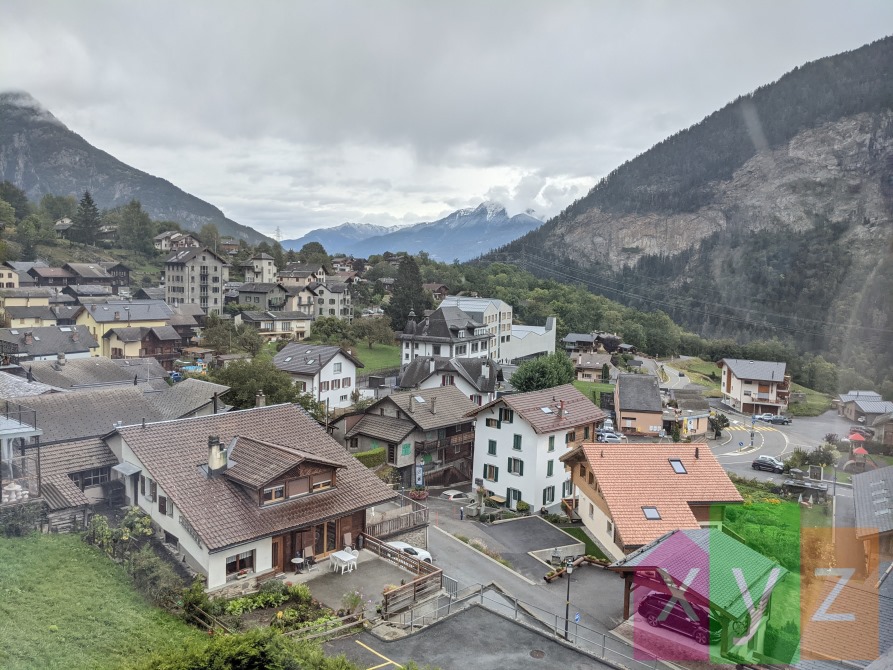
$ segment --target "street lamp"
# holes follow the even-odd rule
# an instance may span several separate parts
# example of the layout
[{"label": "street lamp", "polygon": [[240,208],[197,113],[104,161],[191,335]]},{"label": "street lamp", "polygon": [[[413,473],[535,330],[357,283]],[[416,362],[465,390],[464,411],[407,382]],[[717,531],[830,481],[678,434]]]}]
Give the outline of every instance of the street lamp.
[{"label": "street lamp", "polygon": [[566,561],[567,587],[566,605],[565,628],[565,640],[569,642],[569,616],[570,594],[571,575],[573,571],[573,558],[569,557]]}]

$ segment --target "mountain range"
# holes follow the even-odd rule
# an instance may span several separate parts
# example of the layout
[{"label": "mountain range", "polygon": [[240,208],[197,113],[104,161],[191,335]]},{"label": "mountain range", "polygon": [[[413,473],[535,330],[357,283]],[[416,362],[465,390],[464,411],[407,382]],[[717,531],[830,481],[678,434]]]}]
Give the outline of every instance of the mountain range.
[{"label": "mountain range", "polygon": [[299,250],[307,242],[320,242],[329,253],[341,253],[364,257],[389,251],[425,252],[435,259],[449,262],[455,260],[466,261],[485,253],[498,244],[509,242],[541,226],[543,222],[528,211],[510,217],[502,205],[494,202],[484,202],[476,207],[458,210],[438,220],[405,226],[386,227],[359,223],[345,223],[333,228],[313,230],[300,238],[282,241],[283,248]]},{"label": "mountain range", "polygon": [[186,230],[197,231],[205,224],[214,223],[222,234],[246,240],[250,245],[272,240],[251,228],[227,218],[220,209],[184,191],[165,180],[148,174],[128,165],[92,145],[67,127],[26,92],[0,92],[0,181],[7,180],[23,190],[31,200],[39,200],[44,194],[80,196],[89,189],[99,208],[110,208],[126,204],[133,199],[139,200],[143,208],[153,219],[176,221]]}]

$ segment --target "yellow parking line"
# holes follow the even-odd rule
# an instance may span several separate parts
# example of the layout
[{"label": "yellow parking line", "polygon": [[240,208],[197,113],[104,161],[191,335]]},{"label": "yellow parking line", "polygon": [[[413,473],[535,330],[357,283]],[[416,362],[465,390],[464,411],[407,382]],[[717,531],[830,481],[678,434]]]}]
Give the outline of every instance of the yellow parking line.
[{"label": "yellow parking line", "polygon": [[377,652],[363,643],[358,640],[355,642],[371,653],[387,662],[369,669],[367,670],[375,670],[376,668],[380,668],[385,667],[392,664],[398,668],[403,668],[403,666],[381,654]]},{"label": "yellow parking line", "polygon": [[366,669],[369,670],[378,670],[381,668],[383,668],[392,664],[392,662],[388,662],[377,665]]}]

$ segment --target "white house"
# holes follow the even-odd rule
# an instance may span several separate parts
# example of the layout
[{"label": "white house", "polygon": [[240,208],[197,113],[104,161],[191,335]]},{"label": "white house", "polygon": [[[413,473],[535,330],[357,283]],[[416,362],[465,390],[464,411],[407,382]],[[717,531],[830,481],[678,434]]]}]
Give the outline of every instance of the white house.
[{"label": "white house", "polygon": [[556,317],[547,317],[546,326],[512,325],[509,340],[501,345],[501,356],[500,361],[508,363],[516,363],[533,358],[554,353],[556,345]]},{"label": "white house", "polygon": [[502,348],[510,342],[513,317],[513,307],[500,299],[459,296],[445,296],[438,307],[454,307],[469,315],[473,319],[486,327],[486,332],[492,336],[489,342],[488,355],[499,362],[509,362]]},{"label": "white house", "polygon": [[781,414],[787,409],[791,386],[791,376],[785,374],[786,364],[782,362],[771,362],[736,359],[722,359],[716,363],[721,369],[720,385],[724,401],[734,409],[747,414],[758,414],[762,413]]},{"label": "white house", "polygon": [[455,306],[442,306],[417,323],[412,312],[400,336],[402,353],[401,365],[407,365],[418,356],[433,356],[469,358],[492,358],[489,353],[493,350],[492,342],[494,338],[490,328]]},{"label": "white house", "polygon": [[363,363],[349,352],[335,346],[313,345],[298,343],[290,343],[274,356],[273,363],[278,369],[288,372],[302,391],[311,393],[321,402],[331,409],[349,407],[352,403],[350,397],[356,386],[356,369],[364,367]]},{"label": "white house", "polygon": [[126,500],[149,514],[161,539],[182,555],[185,562],[207,577],[207,590],[214,591],[245,578],[291,571],[293,556],[321,558],[348,545],[365,529],[367,508],[395,498],[394,492],[351,456],[299,407],[287,404],[203,417],[119,427],[103,438],[119,462],[112,470],[124,480]]},{"label": "white house", "polygon": [[503,380],[501,370],[493,359],[475,358],[463,358],[425,357],[419,356],[403,369],[398,385],[401,389],[430,389],[448,386],[454,386],[478,406],[491,402],[497,398],[497,392],[502,386]]},{"label": "white house", "polygon": [[523,500],[533,508],[550,507],[560,504],[560,498],[570,494],[570,479],[558,457],[585,441],[594,441],[596,428],[605,420],[606,414],[570,384],[534,392],[507,395],[476,410],[475,442],[473,471],[475,484],[487,488],[491,497],[513,509]]}]

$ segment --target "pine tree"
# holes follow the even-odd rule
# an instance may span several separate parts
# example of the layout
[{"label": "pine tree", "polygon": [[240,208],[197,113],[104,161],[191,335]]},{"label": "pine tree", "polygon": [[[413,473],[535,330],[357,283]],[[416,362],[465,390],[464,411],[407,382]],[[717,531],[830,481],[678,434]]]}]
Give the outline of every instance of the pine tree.
[{"label": "pine tree", "polygon": [[74,218],[71,233],[71,240],[85,244],[95,244],[99,231],[101,219],[99,211],[88,189],[81,200]]},{"label": "pine tree", "polygon": [[421,318],[424,311],[433,307],[433,303],[430,293],[424,291],[421,273],[415,259],[408,255],[402,259],[398,269],[389,303],[385,307],[385,312],[396,330],[402,330],[405,326],[410,311],[414,311],[417,317]]}]

